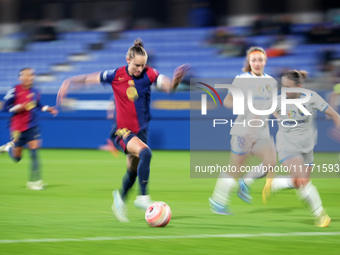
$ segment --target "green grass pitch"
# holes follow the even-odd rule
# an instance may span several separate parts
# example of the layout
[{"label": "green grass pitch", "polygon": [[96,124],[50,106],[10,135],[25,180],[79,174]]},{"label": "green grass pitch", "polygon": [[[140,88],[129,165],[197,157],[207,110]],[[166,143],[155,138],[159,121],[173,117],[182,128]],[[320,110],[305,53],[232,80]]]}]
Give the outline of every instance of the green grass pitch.
[{"label": "green grass pitch", "polygon": [[[207,199],[212,193],[216,180],[212,178],[190,178],[190,153],[186,151],[153,151],[149,189],[153,200],[167,202],[172,209],[173,217],[168,226],[164,228],[150,228],[144,220],[144,212],[134,208],[133,203],[138,186],[134,187],[128,198],[128,210],[130,223],[121,223],[116,220],[111,211],[112,197],[111,193],[113,189],[120,187],[122,177],[126,168],[126,159],[122,153],[118,159],[113,157],[109,152],[93,150],[39,150],[44,180],[48,185],[47,189],[42,191],[32,191],[25,188],[30,160],[26,150],[23,160],[15,165],[6,154],[0,156],[0,255],[25,254],[39,255],[64,254],[156,254],[223,254],[339,254],[340,248],[339,236],[340,232],[340,178],[320,178],[312,180],[320,194],[325,208],[332,219],[331,225],[324,229],[315,227],[309,211],[298,201],[294,190],[287,190],[274,195],[268,205],[264,206],[261,201],[261,194],[265,179],[257,180],[252,187],[252,193],[254,200],[252,205],[245,204],[233,193],[231,207],[234,215],[228,216],[211,214]],[[326,153],[315,153],[315,164],[327,163],[332,164],[337,163],[336,154]]]}]

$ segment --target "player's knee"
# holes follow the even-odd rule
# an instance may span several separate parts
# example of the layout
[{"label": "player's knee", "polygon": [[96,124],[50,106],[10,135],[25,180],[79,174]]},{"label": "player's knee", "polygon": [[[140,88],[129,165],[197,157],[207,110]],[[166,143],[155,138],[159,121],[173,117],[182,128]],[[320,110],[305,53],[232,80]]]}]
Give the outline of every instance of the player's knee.
[{"label": "player's knee", "polygon": [[151,161],[152,153],[152,152],[150,148],[148,147],[146,147],[142,149],[139,154],[139,158],[142,159],[142,158],[145,159],[150,159]]},{"label": "player's knee", "polygon": [[263,165],[267,165],[268,166],[268,170],[272,171],[273,169],[276,165],[276,157],[271,157],[269,158],[265,158],[263,162]]},{"label": "player's knee", "polygon": [[294,187],[297,189],[301,187],[306,186],[310,181],[310,179],[308,178],[295,178],[293,181]]},{"label": "player's knee", "polygon": [[131,168],[127,168],[127,172],[129,179],[133,179],[136,178],[137,174],[137,169]]}]

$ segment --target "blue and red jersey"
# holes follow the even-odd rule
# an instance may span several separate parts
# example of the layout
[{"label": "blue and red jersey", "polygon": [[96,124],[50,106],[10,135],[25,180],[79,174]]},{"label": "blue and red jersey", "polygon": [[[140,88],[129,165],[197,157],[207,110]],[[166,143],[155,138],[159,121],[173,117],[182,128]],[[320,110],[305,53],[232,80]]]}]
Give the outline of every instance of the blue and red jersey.
[{"label": "blue and red jersey", "polygon": [[150,108],[151,86],[157,79],[159,74],[158,71],[148,66],[146,66],[139,77],[130,76],[128,73],[128,66],[124,66],[116,69],[104,71],[100,73],[100,79],[102,84],[110,84],[113,89],[116,107],[116,129],[123,129],[125,128],[136,134],[141,130],[147,128],[150,120]]},{"label": "blue and red jersey", "polygon": [[40,103],[40,93],[34,88],[26,88],[19,84],[14,87],[8,91],[4,98],[5,102],[3,110],[8,111],[13,107],[20,104],[25,106],[25,110],[18,113],[14,112],[10,119],[10,132],[16,131],[23,132],[29,129],[38,125],[38,114],[41,110],[42,106]]}]

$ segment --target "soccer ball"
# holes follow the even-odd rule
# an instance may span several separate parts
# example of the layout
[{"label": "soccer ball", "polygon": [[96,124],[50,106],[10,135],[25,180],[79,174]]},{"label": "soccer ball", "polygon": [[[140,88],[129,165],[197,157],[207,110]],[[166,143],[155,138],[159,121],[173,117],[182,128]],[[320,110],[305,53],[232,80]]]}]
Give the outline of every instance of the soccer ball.
[{"label": "soccer ball", "polygon": [[164,202],[155,202],[147,208],[145,215],[145,218],[148,224],[153,227],[162,227],[166,226],[169,222],[171,218],[172,215],[170,207]]}]

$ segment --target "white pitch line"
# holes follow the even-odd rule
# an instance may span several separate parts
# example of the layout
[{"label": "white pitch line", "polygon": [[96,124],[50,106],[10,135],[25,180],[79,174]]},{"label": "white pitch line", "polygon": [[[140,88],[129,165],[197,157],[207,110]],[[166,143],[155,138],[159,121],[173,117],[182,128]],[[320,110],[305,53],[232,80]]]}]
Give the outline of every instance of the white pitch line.
[{"label": "white pitch line", "polygon": [[156,239],[190,239],[213,238],[245,238],[268,237],[281,237],[304,236],[335,236],[340,235],[340,232],[293,232],[291,233],[268,233],[246,234],[213,234],[191,235],[165,236],[133,236],[111,237],[98,237],[76,238],[60,238],[38,239],[32,239],[10,240],[0,240],[0,244],[19,243],[37,243],[60,242],[76,242],[99,241],[108,241],[131,240]]}]

